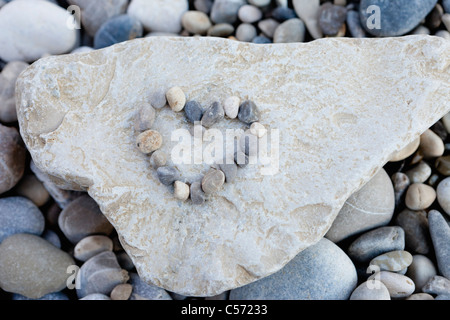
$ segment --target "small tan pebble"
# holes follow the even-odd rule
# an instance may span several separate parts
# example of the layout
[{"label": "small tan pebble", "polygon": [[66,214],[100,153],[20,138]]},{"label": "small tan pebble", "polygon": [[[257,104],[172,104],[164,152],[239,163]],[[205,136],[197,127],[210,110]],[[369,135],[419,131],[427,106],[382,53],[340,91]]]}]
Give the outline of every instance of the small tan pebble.
[{"label": "small tan pebble", "polygon": [[190,192],[190,188],[187,184],[180,181],[175,181],[174,184],[174,194],[175,198],[182,201],[186,201],[189,197]]},{"label": "small tan pebble", "polygon": [[111,293],[110,296],[112,300],[127,300],[130,298],[133,288],[131,284],[126,283],[124,284],[120,284],[115,287],[114,288]]},{"label": "small tan pebble", "polygon": [[439,157],[443,155],[445,150],[445,146],[441,138],[435,133],[432,130],[428,129],[421,135],[420,140],[420,148],[424,157],[427,158]]},{"label": "small tan pebble", "polygon": [[158,168],[166,165],[167,161],[167,156],[164,152],[160,150],[155,150],[157,151],[153,152],[150,158],[150,164],[151,164],[153,168],[158,169]]},{"label": "small tan pebble", "polygon": [[142,153],[147,154],[148,154],[161,148],[162,144],[162,137],[159,132],[152,130],[147,130],[139,135],[137,138],[137,146]]},{"label": "small tan pebble", "polygon": [[79,241],[76,245],[74,249],[74,253],[73,254],[76,259],[84,262],[96,255],[102,252],[107,251],[113,251],[113,241],[109,237],[102,235],[91,235],[93,236],[88,236]]},{"label": "small tan pebble", "polygon": [[205,194],[211,194],[216,192],[219,191],[225,182],[225,174],[220,170],[212,169],[203,177],[202,182],[202,189]]},{"label": "small tan pebble", "polygon": [[138,132],[142,132],[151,129],[154,123],[156,116],[156,112],[154,108],[148,103],[145,103],[140,109],[138,114],[138,118],[136,122],[136,129]]},{"label": "small tan pebble", "polygon": [[237,118],[241,101],[239,97],[235,96],[230,96],[232,97],[227,98],[224,103],[224,109],[225,113],[228,118],[233,119]]},{"label": "small tan pebble", "polygon": [[407,146],[402,149],[398,151],[391,157],[390,162],[395,162],[403,160],[407,158],[413,154],[418,148],[420,143],[420,137],[419,137],[413,141],[407,145]]},{"label": "small tan pebble", "polygon": [[407,190],[405,199],[405,203],[408,208],[412,210],[423,210],[429,207],[435,201],[436,197],[436,191],[431,187],[425,184],[421,183],[414,183],[409,186]]},{"label": "small tan pebble", "polygon": [[266,135],[267,131],[267,130],[263,125],[258,122],[254,122],[250,127],[250,133],[258,137],[259,138],[261,138]]},{"label": "small tan pebble", "polygon": [[166,96],[169,105],[174,112],[179,112],[183,110],[185,106],[186,102],[186,96],[182,89],[179,87],[173,87],[167,91]]}]

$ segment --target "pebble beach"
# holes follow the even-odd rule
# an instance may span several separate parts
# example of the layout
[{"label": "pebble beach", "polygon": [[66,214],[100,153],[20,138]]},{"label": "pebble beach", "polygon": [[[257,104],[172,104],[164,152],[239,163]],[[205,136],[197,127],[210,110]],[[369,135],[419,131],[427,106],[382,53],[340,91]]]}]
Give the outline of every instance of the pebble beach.
[{"label": "pebble beach", "polygon": [[[93,0],[0,0],[0,177],[0,300],[362,300],[450,300],[450,112],[410,144],[396,153],[372,179],[348,199],[323,239],[298,254],[280,271],[257,281],[213,296],[203,297],[184,296],[145,282],[140,277],[131,259],[122,246],[117,232],[101,211],[99,206],[86,192],[66,190],[58,187],[36,166],[21,137],[15,102],[16,79],[30,64],[48,56],[89,52],[138,38],[166,36],[181,37],[216,37],[263,46],[280,43],[304,43],[331,37],[366,38],[430,35],[450,40],[450,0],[336,0],[332,1],[306,0]],[[267,131],[252,100],[231,96],[220,105],[201,106],[196,100],[188,100],[179,87],[166,91],[162,88],[151,96],[135,127],[137,146],[142,153],[151,155],[149,162],[163,184],[174,187],[174,196],[181,201],[191,200],[197,206],[205,202],[204,193],[213,193],[239,176],[240,164],[223,165],[206,173],[203,182],[190,185],[178,179],[176,170],[166,165],[167,155],[157,150],[162,146],[161,135],[152,128],[157,113],[164,108],[183,113],[190,124],[200,121],[206,127],[234,118],[249,126],[248,135],[262,137]],[[363,25],[374,14],[360,9],[371,5],[382,8],[382,29]]]}]

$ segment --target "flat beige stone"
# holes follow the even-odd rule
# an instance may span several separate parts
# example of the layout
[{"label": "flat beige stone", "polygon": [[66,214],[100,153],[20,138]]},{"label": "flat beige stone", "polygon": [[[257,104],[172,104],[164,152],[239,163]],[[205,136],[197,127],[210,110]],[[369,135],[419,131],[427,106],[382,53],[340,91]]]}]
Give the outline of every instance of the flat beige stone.
[{"label": "flat beige stone", "polygon": [[[321,239],[348,197],[362,186],[399,150],[405,147],[450,110],[450,42],[438,37],[410,36],[399,38],[369,39],[324,39],[309,43],[258,45],[215,38],[177,38],[155,37],[132,41],[94,52],[44,58],[35,63],[22,74],[17,83],[17,106],[21,133],[37,167],[51,177],[59,187],[87,191],[99,204],[101,209],[118,231],[123,245],[144,280],[182,295],[210,296],[249,283],[279,270],[298,253]],[[160,183],[146,156],[136,148],[134,126],[139,107],[156,90],[180,86],[189,99],[195,99],[206,106],[217,99],[223,101],[232,95],[255,101],[261,111],[261,122],[269,131],[279,129],[279,171],[272,175],[262,175],[262,163],[239,170],[237,178],[200,206],[176,200],[169,188]],[[162,134],[164,143],[161,150],[169,154],[176,143],[170,139],[173,128],[189,128],[182,113],[176,113],[167,107],[158,112],[153,128]],[[209,165],[178,165],[189,181],[200,179]],[[224,120],[213,127],[222,130],[229,127],[241,127],[237,121]]]}]

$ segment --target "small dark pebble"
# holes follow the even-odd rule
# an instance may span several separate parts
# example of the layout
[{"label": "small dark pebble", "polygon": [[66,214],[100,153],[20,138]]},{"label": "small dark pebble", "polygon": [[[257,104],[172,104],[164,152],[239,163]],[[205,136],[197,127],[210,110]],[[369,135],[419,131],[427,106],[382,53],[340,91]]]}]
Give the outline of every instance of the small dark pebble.
[{"label": "small dark pebble", "polygon": [[235,155],[235,162],[238,166],[242,168],[246,167],[249,163],[249,157],[243,152],[239,150],[240,151],[236,151],[234,157]]},{"label": "small dark pebble", "polygon": [[210,127],[214,125],[216,123],[224,118],[225,114],[224,110],[222,106],[219,102],[215,102],[205,111],[201,120],[203,126],[206,127]]},{"label": "small dark pebble", "polygon": [[347,17],[347,10],[345,7],[334,5],[329,2],[327,2],[321,6],[319,12],[319,24],[324,34],[324,35],[333,36],[337,34],[341,28]]},{"label": "small dark pebble", "polygon": [[443,121],[437,121],[431,128],[431,130],[436,134],[444,141],[447,139],[448,134],[445,127],[442,122]]},{"label": "small dark pebble", "polygon": [[450,176],[450,156],[440,156],[442,157],[438,157],[435,162],[435,167],[439,173],[440,173],[445,176]]},{"label": "small dark pebble", "polygon": [[203,114],[203,109],[200,104],[196,101],[188,101],[184,109],[186,117],[189,122],[194,123],[198,121],[201,121]]},{"label": "small dark pebble", "polygon": [[294,10],[290,8],[286,7],[277,7],[276,9],[272,11],[272,18],[273,18],[280,22],[284,22],[285,21],[293,18],[297,18],[297,16]]},{"label": "small dark pebble", "polygon": [[104,23],[97,32],[94,39],[94,48],[99,49],[107,47],[121,42],[138,38],[143,36],[143,26],[139,21],[132,17],[128,15],[124,14],[113,18]]},{"label": "small dark pebble", "polygon": [[157,169],[157,174],[159,179],[162,184],[166,185],[170,185],[175,182],[178,178],[178,172],[175,168],[167,166],[164,166]]},{"label": "small dark pebble", "polygon": [[264,36],[255,36],[257,37],[253,38],[252,43],[259,44],[265,44],[272,43],[272,41],[268,38]]},{"label": "small dark pebble", "polygon": [[250,125],[254,122],[258,122],[260,118],[260,113],[256,105],[253,101],[247,100],[241,104],[238,115],[239,120],[244,123]]},{"label": "small dark pebble", "polygon": [[195,182],[191,184],[190,189],[190,196],[193,204],[196,205],[200,205],[204,203],[206,198],[206,194],[204,193],[202,189],[201,182]]}]

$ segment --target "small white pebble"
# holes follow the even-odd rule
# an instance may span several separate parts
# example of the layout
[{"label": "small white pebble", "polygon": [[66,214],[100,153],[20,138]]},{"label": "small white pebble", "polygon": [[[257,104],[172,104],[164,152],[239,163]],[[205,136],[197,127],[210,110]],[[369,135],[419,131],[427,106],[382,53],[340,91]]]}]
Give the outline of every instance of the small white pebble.
[{"label": "small white pebble", "polygon": [[186,201],[189,197],[190,192],[190,188],[187,184],[180,181],[175,181],[174,184],[174,194],[175,198],[180,200],[182,201]]},{"label": "small white pebble", "polygon": [[169,105],[174,112],[179,112],[183,110],[185,106],[186,102],[186,98],[185,94],[181,88],[179,87],[173,87],[167,91],[166,96]]},{"label": "small white pebble", "polygon": [[230,96],[232,97],[227,98],[224,103],[224,110],[227,117],[231,119],[235,119],[238,116],[239,108],[241,101],[239,97],[235,96]]},{"label": "small white pebble", "polygon": [[259,138],[261,138],[266,135],[267,131],[267,129],[261,124],[257,122],[254,122],[250,127],[250,133],[258,137]]}]

